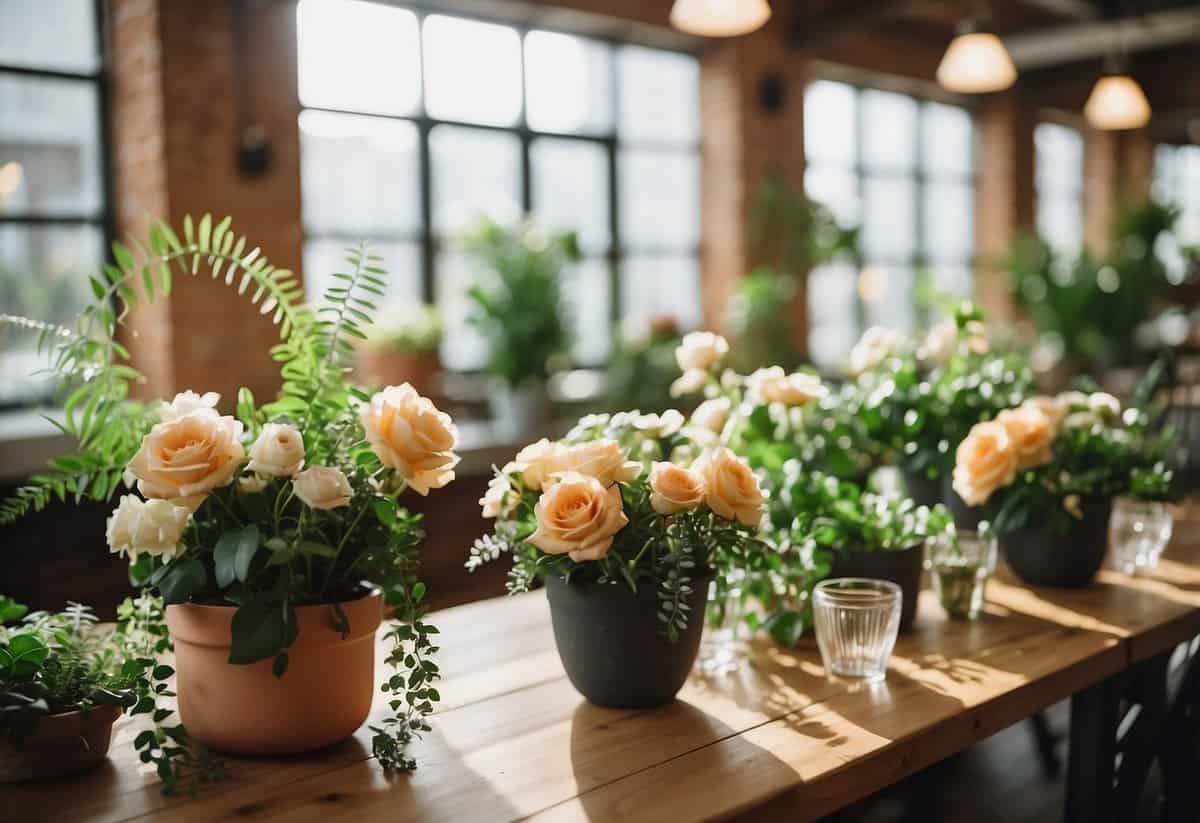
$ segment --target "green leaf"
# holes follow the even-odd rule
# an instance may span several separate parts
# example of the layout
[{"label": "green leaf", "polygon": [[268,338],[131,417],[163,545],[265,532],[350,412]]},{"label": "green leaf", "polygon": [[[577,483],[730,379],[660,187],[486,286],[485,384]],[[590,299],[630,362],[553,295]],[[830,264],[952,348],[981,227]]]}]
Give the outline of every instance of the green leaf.
[{"label": "green leaf", "polygon": [[207,573],[201,561],[194,557],[173,562],[168,566],[157,584],[165,602],[169,604],[186,602],[193,594],[203,589],[207,582]]},{"label": "green leaf", "polygon": [[214,549],[214,568],[218,587],[224,589],[235,581],[246,582],[251,563],[259,545],[259,533],[256,525],[252,524],[241,529],[228,531],[220,537]]},{"label": "green leaf", "polygon": [[28,611],[28,607],[6,596],[0,595],[0,623],[8,623],[16,621],[24,617]]},{"label": "green leaf", "polygon": [[231,648],[228,662],[235,664],[248,664],[276,656],[288,648],[294,640],[296,633],[293,607],[288,603],[253,600],[241,606],[234,614],[231,630]]},{"label": "green leaf", "polygon": [[301,541],[297,547],[298,554],[332,558],[336,557],[337,553],[335,548],[326,544],[313,541]]}]

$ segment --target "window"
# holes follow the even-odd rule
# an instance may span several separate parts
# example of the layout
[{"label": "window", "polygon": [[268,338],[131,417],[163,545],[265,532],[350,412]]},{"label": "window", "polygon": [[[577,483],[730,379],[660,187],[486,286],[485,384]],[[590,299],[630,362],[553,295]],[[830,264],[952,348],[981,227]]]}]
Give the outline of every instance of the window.
[{"label": "window", "polygon": [[970,294],[974,245],[974,132],[971,114],[965,109],[885,91],[859,88],[845,83],[821,80],[807,86],[804,106],[807,195],[829,207],[843,224],[860,226],[861,268],[850,262],[837,262],[812,271],[809,282],[810,352],[814,362],[825,368],[839,365],[865,326],[878,325],[911,330],[927,309],[916,300],[918,277],[927,277],[935,290],[955,294]]},{"label": "window", "polygon": [[1156,147],[1154,161],[1153,194],[1156,199],[1175,206],[1180,212],[1174,237],[1163,237],[1158,241],[1161,245],[1157,250],[1167,264],[1167,276],[1172,282],[1182,283],[1187,273],[1187,263],[1179,247],[1200,247],[1200,146],[1193,145],[1177,146],[1163,144]]},{"label": "window", "polygon": [[[0,4],[0,313],[16,314],[71,325],[90,296],[87,276],[95,272],[102,260],[107,234],[107,202],[105,182],[105,142],[102,130],[102,92],[98,4],[91,0],[6,0]],[[48,377],[29,377],[45,365],[28,333],[0,330],[0,408],[48,399],[53,387]]]},{"label": "window", "polygon": [[1083,140],[1078,130],[1066,126],[1050,123],[1040,123],[1035,127],[1034,138],[1035,145],[1036,225],[1039,236],[1056,252],[1072,260],[1081,251],[1083,243]]},{"label": "window", "polygon": [[465,322],[469,309],[465,292],[477,274],[455,246],[456,235],[480,215],[507,221],[529,212],[547,228],[577,230],[585,260],[567,273],[578,362],[596,365],[608,359],[616,322],[645,326],[658,314],[673,314],[684,327],[700,323],[699,244],[699,67],[694,56],[355,0],[301,0],[298,11],[301,168],[306,240],[304,270],[310,291],[320,291],[347,243],[364,236],[376,245],[391,271],[391,300],[424,300],[438,305],[447,329],[441,356],[450,369],[475,370],[487,359],[484,345]]}]

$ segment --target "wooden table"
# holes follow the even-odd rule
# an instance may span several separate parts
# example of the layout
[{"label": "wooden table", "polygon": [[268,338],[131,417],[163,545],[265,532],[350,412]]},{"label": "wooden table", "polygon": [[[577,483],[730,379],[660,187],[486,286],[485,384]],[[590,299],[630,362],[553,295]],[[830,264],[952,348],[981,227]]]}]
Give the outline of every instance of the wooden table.
[{"label": "wooden table", "polygon": [[[1112,793],[1119,701],[1139,669],[1200,634],[1200,542],[1188,550],[1176,545],[1151,579],[1131,579],[1107,570],[1092,589],[1070,592],[1024,588],[1002,572],[991,584],[986,615],[979,623],[948,622],[928,592],[924,593],[915,630],[898,641],[886,681],[873,686],[826,679],[812,641],[793,651],[756,643],[751,661],[733,676],[691,678],[675,704],[649,713],[602,709],[586,703],[567,682],[556,654],[543,593],[483,602],[435,614],[444,642],[440,690],[444,700],[432,734],[415,748],[421,765],[415,774],[388,778],[371,762],[368,731],[329,751],[290,759],[230,760],[231,780],[206,788],[195,798],[163,798],[154,777],[141,772],[129,744],[136,728],[120,727],[110,763],[90,774],[58,783],[3,788],[3,815],[15,820],[276,820],[499,821],[529,816],[539,820],[681,821],[744,816],[758,820],[810,820],[847,805],[1067,697],[1075,696],[1067,818],[1081,820],[1118,819]],[[1157,722],[1146,733],[1160,739],[1169,710],[1142,712]],[[1200,711],[1200,685],[1191,683],[1196,694],[1187,723]],[[1190,678],[1200,682],[1200,665],[1192,664]]]}]

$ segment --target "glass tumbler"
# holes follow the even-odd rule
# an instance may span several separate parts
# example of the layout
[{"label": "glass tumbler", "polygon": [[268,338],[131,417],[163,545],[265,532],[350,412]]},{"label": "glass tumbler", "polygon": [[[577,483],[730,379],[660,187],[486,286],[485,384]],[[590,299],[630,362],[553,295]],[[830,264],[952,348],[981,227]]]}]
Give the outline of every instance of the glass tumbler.
[{"label": "glass tumbler", "polygon": [[813,593],[813,612],[817,640],[826,673],[875,681],[885,678],[887,663],[897,638],[901,613],[902,595],[900,587],[890,581],[862,578],[839,578],[823,581],[816,586]]},{"label": "glass tumbler", "polygon": [[935,591],[943,607],[951,618],[974,620],[982,613],[987,581],[996,565],[997,542],[994,536],[971,531],[960,530],[953,534],[942,534],[930,539],[927,545],[927,557]]},{"label": "glass tumbler", "polygon": [[1167,505],[1161,502],[1140,501],[1129,498],[1118,498],[1114,502],[1110,523],[1110,540],[1116,567],[1126,574],[1134,575],[1151,573],[1155,568],[1173,532],[1173,516]]},{"label": "glass tumbler", "polygon": [[706,614],[706,625],[698,657],[698,664],[702,672],[710,675],[730,673],[738,668],[748,651],[744,613],[743,575],[733,572],[727,586],[721,592],[715,580],[711,585]]}]

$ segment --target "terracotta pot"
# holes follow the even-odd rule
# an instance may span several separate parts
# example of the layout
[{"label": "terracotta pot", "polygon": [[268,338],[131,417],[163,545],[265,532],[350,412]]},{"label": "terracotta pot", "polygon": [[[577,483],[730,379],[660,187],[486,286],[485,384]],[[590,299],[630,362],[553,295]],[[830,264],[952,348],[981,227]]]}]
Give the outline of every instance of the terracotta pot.
[{"label": "terracotta pot", "polygon": [[422,395],[430,397],[436,396],[440,388],[438,378],[442,369],[438,351],[422,352],[405,352],[382,349],[373,349],[363,346],[356,352],[356,376],[363,382],[385,386],[409,383]]},{"label": "terracotta pot", "polygon": [[862,578],[887,580],[900,586],[902,593],[900,631],[910,631],[915,618],[922,579],[924,555],[923,544],[900,550],[868,550],[845,548],[834,551],[831,571],[828,578]]},{"label": "terracotta pot", "polygon": [[352,735],[367,719],[374,694],[375,632],[382,620],[382,595],[378,588],[365,597],[341,604],[351,629],[345,639],[337,629],[337,618],[333,605],[297,607],[298,638],[288,651],[289,666],[281,679],[274,676],[270,659],[247,665],[229,664],[231,622],[236,607],[184,604],[167,606],[166,618],[175,646],[179,714],[192,737],[214,751],[243,755],[294,754],[329,746]]},{"label": "terracotta pot", "polygon": [[75,711],[50,715],[38,720],[31,733],[18,745],[0,738],[0,782],[16,782],[65,776],[94,768],[106,759],[111,740],[113,724],[121,713],[120,708],[112,705],[99,705],[87,712]]}]

